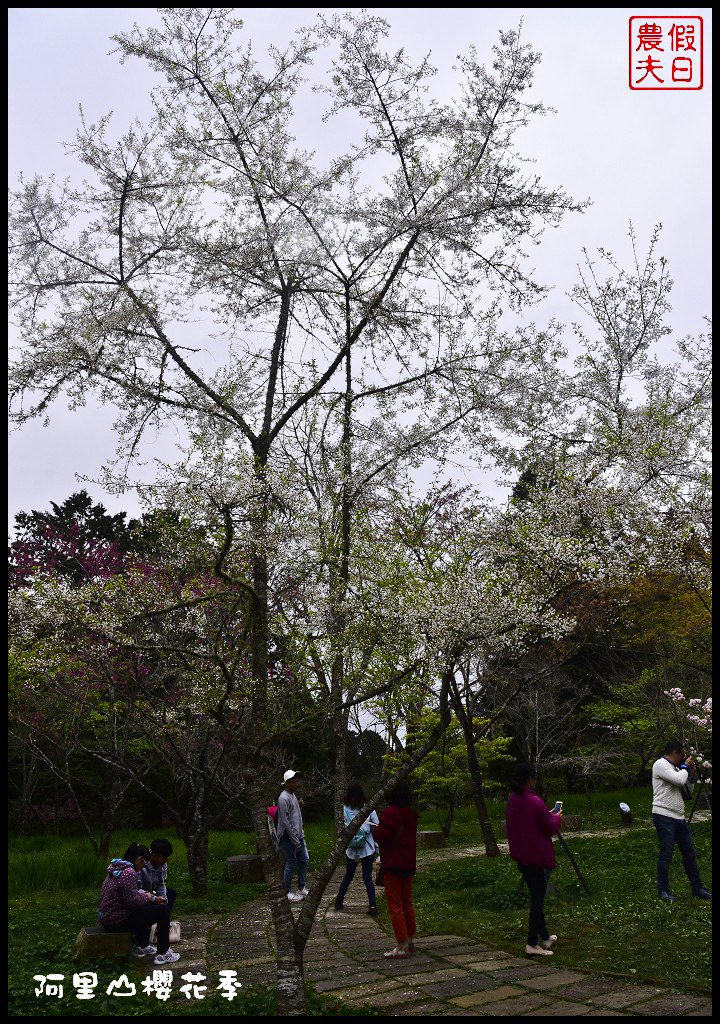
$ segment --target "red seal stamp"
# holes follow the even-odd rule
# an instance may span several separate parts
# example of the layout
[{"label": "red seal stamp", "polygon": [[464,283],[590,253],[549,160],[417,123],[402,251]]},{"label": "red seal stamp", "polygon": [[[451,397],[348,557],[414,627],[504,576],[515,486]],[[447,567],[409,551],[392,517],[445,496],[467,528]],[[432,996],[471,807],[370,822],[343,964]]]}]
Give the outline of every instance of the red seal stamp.
[{"label": "red seal stamp", "polygon": [[663,16],[634,16],[629,19],[629,84],[631,89],[640,90],[678,89],[693,90],[701,89],[703,84],[703,19],[699,16]]}]

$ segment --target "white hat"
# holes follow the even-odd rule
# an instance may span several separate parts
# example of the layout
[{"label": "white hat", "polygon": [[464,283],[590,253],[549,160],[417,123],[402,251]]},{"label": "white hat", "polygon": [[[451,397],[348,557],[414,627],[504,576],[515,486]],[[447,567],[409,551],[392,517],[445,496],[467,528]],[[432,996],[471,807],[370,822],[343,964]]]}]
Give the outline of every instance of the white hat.
[{"label": "white hat", "polygon": [[293,770],[289,770],[284,773],[283,782],[286,783],[299,773]]}]

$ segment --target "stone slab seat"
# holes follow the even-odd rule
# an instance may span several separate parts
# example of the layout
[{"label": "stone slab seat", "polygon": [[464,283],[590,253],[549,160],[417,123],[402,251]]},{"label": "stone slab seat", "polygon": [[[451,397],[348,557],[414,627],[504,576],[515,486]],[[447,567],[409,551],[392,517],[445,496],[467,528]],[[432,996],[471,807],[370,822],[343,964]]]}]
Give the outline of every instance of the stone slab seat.
[{"label": "stone slab seat", "polygon": [[81,961],[95,957],[106,957],[129,954],[132,946],[131,932],[106,932],[100,925],[90,927],[83,927],[76,938],[73,954],[79,957]]},{"label": "stone slab seat", "polygon": [[445,847],[446,843],[444,835],[441,831],[417,831],[417,849],[432,849]]},{"label": "stone slab seat", "polygon": [[232,856],[226,859],[226,870],[228,881],[238,883],[265,882],[261,856],[256,854],[247,855]]},{"label": "stone slab seat", "polygon": [[[580,815],[564,815],[563,820],[562,831],[565,832],[579,830],[582,824],[582,819]],[[506,825],[503,819],[499,824],[498,837],[503,840],[507,839]]]}]

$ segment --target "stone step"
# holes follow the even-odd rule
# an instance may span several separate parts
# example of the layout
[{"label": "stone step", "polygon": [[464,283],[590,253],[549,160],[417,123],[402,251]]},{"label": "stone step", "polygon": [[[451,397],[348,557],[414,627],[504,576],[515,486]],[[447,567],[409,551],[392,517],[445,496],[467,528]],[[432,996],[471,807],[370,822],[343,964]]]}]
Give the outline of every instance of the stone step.
[{"label": "stone step", "polygon": [[79,957],[80,961],[95,957],[109,957],[119,955],[126,955],[130,953],[132,944],[131,932],[106,932],[101,926],[83,927],[76,938],[73,955]]}]

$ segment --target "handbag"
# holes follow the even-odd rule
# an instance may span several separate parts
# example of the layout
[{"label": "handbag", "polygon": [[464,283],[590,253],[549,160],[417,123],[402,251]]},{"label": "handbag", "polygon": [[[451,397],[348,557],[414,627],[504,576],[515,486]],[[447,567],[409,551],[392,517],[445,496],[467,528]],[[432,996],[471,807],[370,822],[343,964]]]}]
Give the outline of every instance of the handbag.
[{"label": "handbag", "polygon": [[[384,873],[383,866],[381,861],[376,872],[375,883],[374,883],[376,887],[384,887]],[[404,826],[402,823],[395,838],[386,852],[389,853],[393,848],[399,838]]]},{"label": "handbag", "polygon": [[[179,942],[181,938],[181,926],[179,921],[170,921],[169,939],[170,943]],[[149,942],[153,945],[157,945],[157,924],[153,924],[151,927]]]}]

